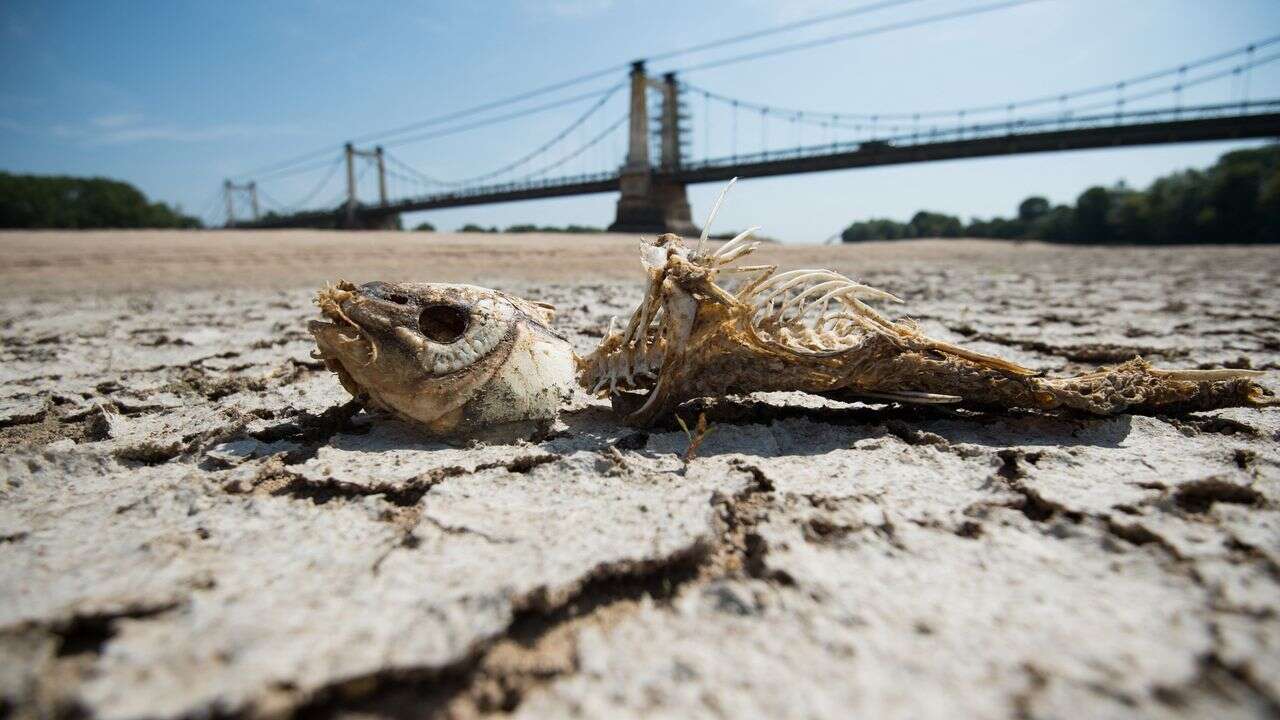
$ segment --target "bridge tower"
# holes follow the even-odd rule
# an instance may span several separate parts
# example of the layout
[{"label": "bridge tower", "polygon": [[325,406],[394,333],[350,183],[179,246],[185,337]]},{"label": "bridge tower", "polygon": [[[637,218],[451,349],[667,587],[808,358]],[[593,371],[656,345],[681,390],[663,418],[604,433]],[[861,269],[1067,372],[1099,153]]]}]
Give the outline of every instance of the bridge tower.
[{"label": "bridge tower", "polygon": [[347,196],[343,217],[342,227],[349,229],[398,229],[398,215],[394,213],[390,214],[381,214],[367,210],[361,211],[358,196],[356,165],[356,158],[367,158],[375,163],[378,175],[379,201],[380,207],[388,204],[384,152],[382,146],[377,146],[372,150],[358,150],[349,141],[344,147],[347,175]]},{"label": "bridge tower", "polygon": [[[620,168],[620,184],[621,196],[618,202],[615,222],[607,228],[613,232],[652,233],[672,232],[686,236],[699,234],[692,220],[685,184],[674,177],[682,165],[679,86],[674,73],[667,73],[660,82],[651,81],[646,75],[645,64],[642,60],[633,63],[630,75],[630,112],[628,152],[625,164]],[[649,160],[650,121],[647,104],[647,94],[651,87],[661,92],[662,104],[659,120],[660,155],[657,173]]]},{"label": "bridge tower", "polygon": [[224,181],[223,191],[227,218],[226,226],[230,227],[237,223],[235,208],[235,193],[245,193],[249,199],[250,208],[253,222],[260,219],[260,208],[257,190],[256,182],[252,181],[242,184],[235,183],[228,179]]}]

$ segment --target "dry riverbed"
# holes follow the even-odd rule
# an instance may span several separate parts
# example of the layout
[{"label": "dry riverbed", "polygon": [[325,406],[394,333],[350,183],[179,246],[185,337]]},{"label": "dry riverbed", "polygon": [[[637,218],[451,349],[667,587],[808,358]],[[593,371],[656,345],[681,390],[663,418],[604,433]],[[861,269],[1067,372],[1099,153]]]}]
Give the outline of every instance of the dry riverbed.
[{"label": "dry riverbed", "polygon": [[[605,403],[580,398],[549,436],[521,444],[454,447],[421,438],[412,427],[355,411],[334,378],[309,356],[310,290],[323,279],[422,279],[486,283],[559,306],[558,324],[582,350],[639,299],[641,274],[631,237],[250,233],[0,233],[0,717],[181,718],[294,714],[317,717],[521,716],[896,717],[1275,717],[1280,704],[1280,410],[1233,409],[1181,417],[1058,418],[820,402],[784,394],[719,401],[707,410],[713,430],[691,461],[680,429],[619,426]],[[897,294],[930,333],[1054,373],[1076,372],[1139,355],[1167,367],[1240,366],[1271,370],[1263,384],[1280,390],[1280,248],[1083,249],[960,240],[820,248],[766,248],[763,259],[790,267],[829,265]]]}]

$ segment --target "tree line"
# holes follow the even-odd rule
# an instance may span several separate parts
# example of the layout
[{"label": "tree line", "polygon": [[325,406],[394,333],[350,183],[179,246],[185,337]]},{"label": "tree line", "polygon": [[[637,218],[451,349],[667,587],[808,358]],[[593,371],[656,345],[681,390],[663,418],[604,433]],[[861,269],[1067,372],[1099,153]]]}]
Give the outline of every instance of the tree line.
[{"label": "tree line", "polygon": [[203,226],[198,218],[188,216],[162,202],[150,202],[144,193],[128,183],[104,178],[22,175],[0,172],[0,228],[55,228],[78,229],[105,228],[198,228]]},{"label": "tree line", "polygon": [[[559,233],[592,234],[606,232],[603,228],[573,224],[565,226],[540,226],[533,224],[517,224],[501,229],[497,226],[486,227],[472,223],[467,223],[458,229],[458,232],[467,233]],[[413,228],[418,231],[436,231],[435,226],[428,222],[424,222]]]},{"label": "tree line", "polygon": [[853,223],[840,234],[844,242],[917,238],[962,237],[1045,240],[1054,242],[1093,244],[1280,243],[1280,143],[1267,146],[1225,153],[1208,170],[1185,170],[1160,177],[1144,190],[1131,189],[1122,183],[1111,187],[1093,186],[1081,193],[1073,205],[1052,205],[1045,197],[1031,196],[1019,203],[1015,217],[973,218],[967,225],[956,216],[921,210],[905,223],[883,218]]}]

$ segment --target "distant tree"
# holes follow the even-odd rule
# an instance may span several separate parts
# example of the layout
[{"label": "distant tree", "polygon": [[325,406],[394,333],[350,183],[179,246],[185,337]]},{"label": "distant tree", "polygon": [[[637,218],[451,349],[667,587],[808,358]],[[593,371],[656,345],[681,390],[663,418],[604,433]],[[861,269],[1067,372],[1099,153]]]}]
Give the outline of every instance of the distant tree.
[{"label": "distant tree", "polygon": [[1033,196],[1027,198],[1020,203],[1018,207],[1018,220],[1022,223],[1024,227],[1029,228],[1037,221],[1046,215],[1050,212],[1050,203],[1046,198],[1039,196]]},{"label": "distant tree", "polygon": [[143,193],[128,183],[102,178],[81,178],[65,176],[41,176],[0,173],[0,227],[15,228],[197,228],[202,226],[201,221],[163,203],[149,201]]},{"label": "distant tree", "polygon": [[[1046,198],[1034,195],[1020,202],[1015,218],[973,219],[958,232],[971,237],[1042,239],[1057,242],[1147,244],[1280,242],[1280,143],[1226,153],[1206,170],[1185,170],[1160,177],[1144,190],[1133,189],[1121,181],[1111,187],[1092,186],[1079,195],[1074,206],[1051,206]],[[883,218],[854,222],[841,235],[845,242],[930,236],[951,237],[959,221],[942,214],[922,211],[905,224]]]},{"label": "distant tree", "polygon": [[559,226],[539,226],[535,224],[525,223],[512,225],[507,227],[504,232],[515,233],[530,233],[534,232],[553,233],[571,233],[576,234],[599,233],[604,232],[603,228],[572,224],[563,227]]},{"label": "distant tree", "polygon": [[1149,201],[1144,193],[1129,191],[1117,188],[1111,191],[1111,205],[1107,219],[1111,241],[1127,244],[1148,244],[1152,242]]},{"label": "distant tree", "polygon": [[987,238],[991,237],[991,222],[974,217],[970,221],[963,229],[963,236],[977,238]]},{"label": "distant tree", "polygon": [[1261,187],[1259,201],[1259,242],[1274,243],[1280,242],[1280,167],[1272,170]]},{"label": "distant tree", "polygon": [[1209,173],[1207,200],[1212,212],[1210,230],[1219,242],[1253,242],[1258,239],[1261,227],[1260,203],[1263,185],[1276,170],[1278,165],[1275,153],[1263,153],[1256,150],[1245,150],[1225,154]]},{"label": "distant tree", "polygon": [[1016,239],[1024,237],[1026,228],[1019,220],[996,217],[989,222],[990,237],[1000,239]]},{"label": "distant tree", "polygon": [[476,224],[468,223],[459,228],[459,232],[466,233],[494,233],[499,232],[497,227],[486,228]]},{"label": "distant tree", "polygon": [[1048,240],[1058,242],[1067,242],[1071,240],[1074,224],[1074,209],[1066,205],[1057,205],[1036,220],[1027,230],[1025,237]]},{"label": "distant tree", "polygon": [[951,238],[958,237],[963,233],[963,225],[958,217],[927,211],[920,211],[914,215],[908,224],[907,237]]},{"label": "distant tree", "polygon": [[841,233],[842,242],[855,242],[871,240],[890,240],[901,239],[914,236],[908,234],[910,229],[908,225],[891,220],[881,218],[852,224]]},{"label": "distant tree", "polygon": [[414,230],[424,232],[432,232],[436,231],[436,227],[432,223],[428,222],[423,222],[415,226]]},{"label": "distant tree", "polygon": [[1102,244],[1111,241],[1111,229],[1108,222],[1112,203],[1112,194],[1105,187],[1095,186],[1084,191],[1077,199],[1075,211],[1075,220],[1072,241],[1082,243]]},{"label": "distant tree", "polygon": [[1156,180],[1146,192],[1152,242],[1162,244],[1177,244],[1201,241],[1205,234],[1204,213],[1207,197],[1207,181],[1204,173],[1194,170],[1170,174]]}]

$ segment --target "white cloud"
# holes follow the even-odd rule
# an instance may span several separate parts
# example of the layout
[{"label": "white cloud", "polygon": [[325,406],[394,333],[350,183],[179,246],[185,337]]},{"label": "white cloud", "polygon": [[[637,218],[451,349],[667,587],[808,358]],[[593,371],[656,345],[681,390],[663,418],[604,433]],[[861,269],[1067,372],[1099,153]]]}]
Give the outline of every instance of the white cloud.
[{"label": "white cloud", "polygon": [[[93,146],[127,144],[145,142],[195,143],[267,136],[295,135],[303,133],[298,127],[285,125],[269,126],[233,123],[200,127],[191,127],[168,123],[145,123],[142,114],[113,114],[93,117],[84,123],[57,123],[49,126],[47,132],[55,138]],[[30,128],[12,120],[0,119],[0,128],[29,132]]]},{"label": "white cloud", "polygon": [[266,135],[291,135],[300,133],[297,128],[288,126],[261,126],[241,124],[216,125],[196,128],[162,124],[114,129],[103,133],[91,141],[101,144],[118,144],[147,141],[158,141],[184,143],[259,137]]},{"label": "white cloud", "polygon": [[115,114],[103,115],[92,118],[89,122],[95,127],[107,129],[138,125],[144,119],[142,115],[138,114],[133,114],[124,113],[120,114]]}]

